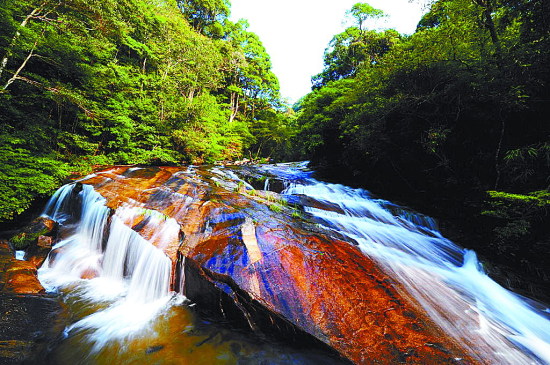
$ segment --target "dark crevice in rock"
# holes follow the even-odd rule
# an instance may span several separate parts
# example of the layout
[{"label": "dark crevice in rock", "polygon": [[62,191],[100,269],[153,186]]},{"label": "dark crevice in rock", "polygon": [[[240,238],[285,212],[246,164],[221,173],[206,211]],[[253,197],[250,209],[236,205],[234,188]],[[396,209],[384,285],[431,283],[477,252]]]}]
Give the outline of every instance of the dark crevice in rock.
[{"label": "dark crevice in rock", "polygon": [[335,363],[350,364],[348,360],[341,357],[339,353],[323,342],[294,325],[282,317],[271,311],[240,288],[229,276],[218,274],[204,268],[193,259],[185,258],[184,264],[178,267],[183,266],[185,281],[184,294],[188,299],[197,304],[196,309],[202,316],[218,321],[227,323],[237,328],[253,330],[259,337],[271,337],[291,344],[296,347],[307,348],[315,348],[324,351]]}]

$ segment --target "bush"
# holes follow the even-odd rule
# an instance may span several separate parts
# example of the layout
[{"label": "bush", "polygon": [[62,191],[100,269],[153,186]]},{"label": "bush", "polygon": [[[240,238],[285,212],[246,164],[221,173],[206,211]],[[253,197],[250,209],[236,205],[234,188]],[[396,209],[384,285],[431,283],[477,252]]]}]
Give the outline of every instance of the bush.
[{"label": "bush", "polygon": [[69,173],[69,166],[65,163],[58,161],[53,155],[47,156],[33,156],[29,150],[5,143],[0,149],[0,221],[5,221],[13,218],[29,207],[35,198],[51,194],[60,184],[62,179],[66,177]]}]

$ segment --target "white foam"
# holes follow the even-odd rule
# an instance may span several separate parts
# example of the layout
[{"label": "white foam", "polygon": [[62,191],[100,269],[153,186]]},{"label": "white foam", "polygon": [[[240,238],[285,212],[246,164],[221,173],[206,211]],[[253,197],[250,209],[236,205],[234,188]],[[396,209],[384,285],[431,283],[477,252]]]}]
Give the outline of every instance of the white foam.
[{"label": "white foam", "polygon": [[21,250],[17,250],[16,252],[15,250],[15,258],[18,260],[24,261],[25,253],[26,255],[25,251]]}]

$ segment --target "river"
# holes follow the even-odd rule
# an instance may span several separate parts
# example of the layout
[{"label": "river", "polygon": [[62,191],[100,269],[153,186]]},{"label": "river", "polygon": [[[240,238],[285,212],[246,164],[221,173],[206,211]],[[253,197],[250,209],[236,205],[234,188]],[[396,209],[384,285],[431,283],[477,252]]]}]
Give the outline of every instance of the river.
[{"label": "river", "polygon": [[[388,359],[369,358],[373,353],[358,357],[344,346],[333,346],[330,329],[317,336],[318,331],[292,317],[293,309],[278,310],[276,301],[263,304],[297,326],[307,336],[318,337],[319,343],[299,344],[254,328],[254,318],[247,318],[251,328],[246,330],[227,321],[204,315],[196,302],[185,297],[183,266],[187,258],[182,246],[206,242],[217,232],[215,224],[229,220],[221,210],[208,208],[208,222],[199,224],[189,217],[205,207],[206,201],[225,207],[236,205],[239,223],[239,237],[251,262],[267,258],[261,236],[262,216],[286,215],[285,219],[340,241],[361,252],[396,283],[392,288],[401,297],[419,307],[437,331],[444,332],[459,349],[451,359],[457,363],[524,364],[550,364],[550,324],[548,307],[504,289],[485,274],[474,252],[460,247],[441,235],[434,219],[374,197],[367,191],[315,180],[304,163],[237,167],[187,167],[162,170],[155,168],[115,168],[102,171],[61,188],[50,200],[43,214],[61,223],[60,238],[39,272],[39,279],[49,292],[58,292],[70,315],[64,334],[47,359],[51,364],[166,363],[211,364],[215,363],[284,364],[345,363],[349,361],[390,363]],[[266,293],[250,280],[241,285],[238,275],[234,281],[261,303]],[[268,205],[268,210],[249,210],[237,199],[239,194],[255,204],[260,201]],[[133,186],[135,195],[124,192],[125,186]],[[273,217],[264,224],[271,228]],[[164,176],[162,182],[149,185]],[[315,252],[316,258],[324,252]]]}]

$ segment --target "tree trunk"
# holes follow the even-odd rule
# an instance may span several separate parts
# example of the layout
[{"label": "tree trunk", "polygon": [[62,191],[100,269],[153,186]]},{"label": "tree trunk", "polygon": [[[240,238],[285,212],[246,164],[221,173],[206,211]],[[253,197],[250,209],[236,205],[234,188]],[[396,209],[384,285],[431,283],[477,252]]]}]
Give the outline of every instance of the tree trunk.
[{"label": "tree trunk", "polygon": [[[483,22],[489,33],[493,44],[495,47],[495,54],[497,66],[499,70],[503,70],[503,65],[502,50],[499,37],[492,16],[494,10],[492,2],[494,0],[474,0],[472,1],[483,9]],[[504,119],[501,122],[500,133],[495,154],[495,169],[496,175],[494,187],[495,191],[497,189],[500,183],[501,175],[501,167],[500,160],[506,128],[506,123]]]},{"label": "tree trunk", "polygon": [[505,123],[503,120],[501,123],[501,127],[500,136],[495,154],[495,163],[496,177],[495,182],[494,189],[497,190],[499,185],[501,176],[500,159],[501,151],[505,133]]},{"label": "tree trunk", "polygon": [[189,102],[192,102],[194,97],[195,91],[196,91],[195,88],[191,88],[188,93],[187,98]]},{"label": "tree trunk", "polygon": [[234,120],[238,112],[239,108],[239,94],[237,93],[231,93],[231,98],[230,102],[231,114],[229,119],[229,123],[232,123]]},{"label": "tree trunk", "polygon": [[[13,48],[21,34],[20,30],[17,30],[11,41],[5,54],[0,63],[0,79],[2,74],[6,67],[9,59],[12,55],[13,51]],[[20,24],[18,28],[24,28],[28,23],[30,19],[34,17],[41,12],[43,8],[48,4],[45,2],[38,7],[31,11]]]},{"label": "tree trunk", "polygon": [[476,5],[480,6],[483,10],[483,21],[485,26],[489,32],[492,42],[495,47],[496,56],[499,63],[500,68],[500,62],[502,58],[502,51],[499,38],[494,21],[493,22],[492,14],[494,10],[492,5],[491,0],[473,0]]}]

